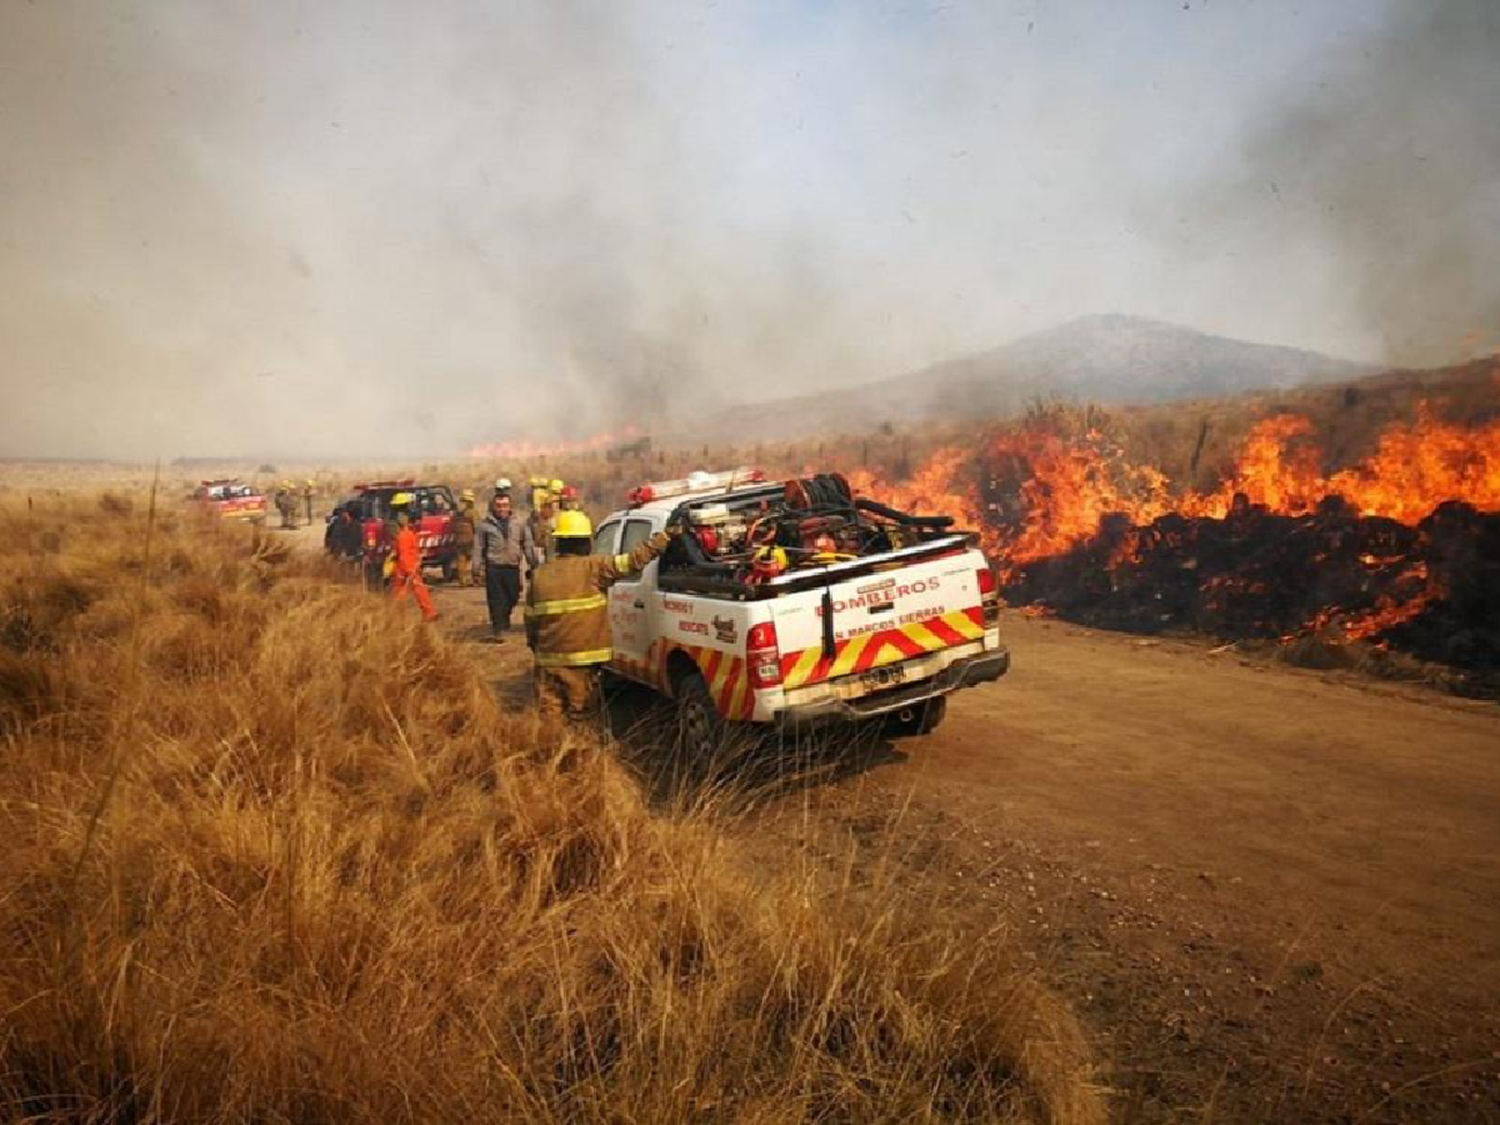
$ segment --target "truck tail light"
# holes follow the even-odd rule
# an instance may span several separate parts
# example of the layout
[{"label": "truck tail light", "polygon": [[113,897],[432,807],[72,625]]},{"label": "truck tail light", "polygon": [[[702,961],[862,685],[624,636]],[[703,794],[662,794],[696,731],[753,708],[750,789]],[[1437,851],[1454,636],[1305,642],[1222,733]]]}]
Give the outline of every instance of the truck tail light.
[{"label": "truck tail light", "polygon": [[763,622],[753,626],[747,636],[746,659],[752,691],[778,687],[782,681],[778,640],[774,622]]},{"label": "truck tail light", "polygon": [[983,619],[985,627],[991,627],[999,623],[999,600],[994,572],[991,566],[987,565],[976,570],[983,614]]},{"label": "truck tail light", "polygon": [[982,598],[992,598],[996,596],[996,584],[993,571],[988,565],[977,570],[977,575],[979,590]]}]

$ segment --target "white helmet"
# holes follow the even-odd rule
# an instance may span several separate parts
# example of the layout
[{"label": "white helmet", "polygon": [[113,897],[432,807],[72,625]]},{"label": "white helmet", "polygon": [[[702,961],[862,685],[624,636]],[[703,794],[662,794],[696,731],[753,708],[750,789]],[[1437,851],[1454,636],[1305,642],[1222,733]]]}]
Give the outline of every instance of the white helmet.
[{"label": "white helmet", "polygon": [[494,486],[495,491],[500,492],[509,492],[513,486],[511,480],[505,477],[501,477],[496,480]]}]

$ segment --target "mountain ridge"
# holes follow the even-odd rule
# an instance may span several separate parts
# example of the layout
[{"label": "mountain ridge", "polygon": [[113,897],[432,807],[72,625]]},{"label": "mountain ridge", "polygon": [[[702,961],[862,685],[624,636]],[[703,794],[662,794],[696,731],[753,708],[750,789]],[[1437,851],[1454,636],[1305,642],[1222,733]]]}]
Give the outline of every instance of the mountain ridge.
[{"label": "mountain ridge", "polygon": [[1126,313],[1088,314],[992,348],[862,384],[737,407],[700,420],[709,440],[732,434],[738,437],[798,436],[820,431],[849,432],[881,425],[1014,414],[1039,397],[1079,398],[1108,405],[1147,404],[1316,385],[1358,378],[1387,368],[1282,345],[1255,343]]}]

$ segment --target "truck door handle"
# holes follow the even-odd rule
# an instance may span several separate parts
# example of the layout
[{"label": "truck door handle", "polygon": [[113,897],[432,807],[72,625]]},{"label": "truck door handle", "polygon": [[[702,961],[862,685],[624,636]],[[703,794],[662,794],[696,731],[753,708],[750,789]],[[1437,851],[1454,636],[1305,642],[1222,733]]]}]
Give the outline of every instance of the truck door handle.
[{"label": "truck door handle", "polygon": [[635,600],[633,603],[633,607],[637,609],[645,609],[645,603],[640,600]]},{"label": "truck door handle", "polygon": [[893,611],[895,607],[895,602],[886,602],[869,606],[867,612],[871,614]]}]

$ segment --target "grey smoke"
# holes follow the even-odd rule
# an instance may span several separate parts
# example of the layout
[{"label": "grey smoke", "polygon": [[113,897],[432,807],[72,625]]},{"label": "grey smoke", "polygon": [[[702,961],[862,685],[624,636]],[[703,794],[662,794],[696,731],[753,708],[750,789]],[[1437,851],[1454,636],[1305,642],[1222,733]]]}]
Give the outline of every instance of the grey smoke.
[{"label": "grey smoke", "polygon": [[[1494,135],[1482,113],[1496,101],[1493,24],[1477,6],[1427,8],[1394,0],[1262,0],[1256,6],[912,0],[687,4],[650,0],[431,1],[0,0],[0,385],[0,455],[452,455],[473,442],[571,437],[672,417],[677,430],[727,404],[847,387],[981,350],[1088,312],[1134,312],[1226,334],[1368,358],[1378,349],[1448,358],[1494,316]],[[1227,150],[1243,156],[1229,206],[1200,200],[1203,175]]]},{"label": "grey smoke", "polygon": [[5,371],[25,406],[0,422],[0,455],[18,452],[454,454],[473,441],[574,437],[721,400],[725,357],[753,352],[768,323],[796,324],[801,263],[795,229],[701,239],[714,168],[688,149],[670,93],[652,85],[651,36],[667,25],[608,2],[500,6],[457,0],[420,7],[355,3],[216,5],[167,0],[101,6],[77,0],[0,9],[0,251],[0,333]]},{"label": "grey smoke", "polygon": [[1324,251],[1335,285],[1347,288],[1363,321],[1381,339],[1385,361],[1411,366],[1449,362],[1454,356],[1500,350],[1500,5],[1493,0],[1423,0],[1398,6],[1391,21],[1373,42],[1356,42],[1327,59],[1327,72],[1312,96],[1274,107],[1259,127],[1251,129],[1231,197],[1216,214],[1218,221],[1238,221],[1243,231],[1277,231],[1287,247],[1309,242]]}]

